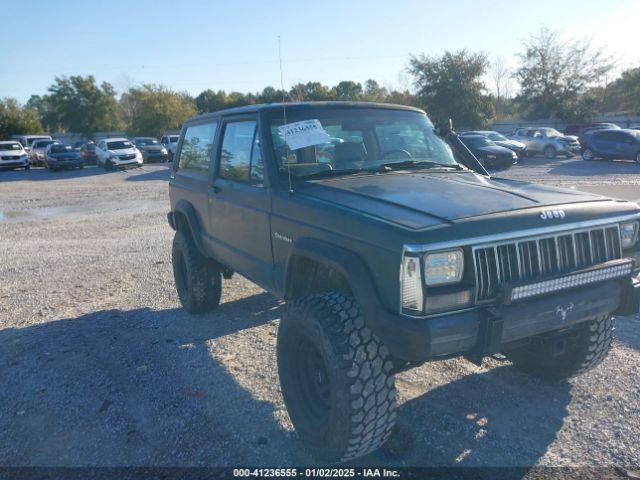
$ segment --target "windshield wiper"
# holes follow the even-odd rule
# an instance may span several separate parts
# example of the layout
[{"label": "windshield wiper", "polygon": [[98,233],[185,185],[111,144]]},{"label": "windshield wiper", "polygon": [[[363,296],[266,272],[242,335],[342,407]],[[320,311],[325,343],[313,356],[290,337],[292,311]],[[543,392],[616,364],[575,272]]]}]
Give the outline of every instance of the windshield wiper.
[{"label": "windshield wiper", "polygon": [[414,167],[439,168],[443,168],[459,170],[468,170],[461,165],[457,164],[444,164],[436,162],[429,161],[409,160],[397,162],[391,162],[383,164],[382,168],[392,169]]},{"label": "windshield wiper", "polygon": [[379,166],[378,167],[364,168],[338,169],[328,170],[324,170],[316,172],[306,175],[299,175],[301,176],[294,175],[294,178],[301,179],[315,179],[362,173],[382,173],[387,172],[392,170],[387,167]]}]

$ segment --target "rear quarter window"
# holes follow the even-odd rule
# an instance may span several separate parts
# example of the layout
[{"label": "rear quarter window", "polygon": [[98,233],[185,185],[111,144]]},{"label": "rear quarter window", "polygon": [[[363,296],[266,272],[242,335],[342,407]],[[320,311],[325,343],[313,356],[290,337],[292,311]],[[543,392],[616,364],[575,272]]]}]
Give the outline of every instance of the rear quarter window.
[{"label": "rear quarter window", "polygon": [[213,145],[218,124],[218,122],[212,122],[187,127],[182,144],[180,155],[178,162],[179,169],[193,170],[203,172],[208,172],[211,162]]}]

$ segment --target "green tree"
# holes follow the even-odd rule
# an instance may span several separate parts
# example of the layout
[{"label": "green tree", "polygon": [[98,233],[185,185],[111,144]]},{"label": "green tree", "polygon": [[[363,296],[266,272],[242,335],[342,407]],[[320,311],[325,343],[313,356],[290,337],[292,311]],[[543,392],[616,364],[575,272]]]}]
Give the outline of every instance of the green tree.
[{"label": "green tree", "polygon": [[62,77],[56,77],[54,84],[49,87],[49,94],[46,98],[50,108],[55,112],[54,116],[59,124],[61,130],[84,134],[88,136],[97,131],[107,131],[119,128],[119,114],[115,91],[112,85],[106,82],[98,85],[92,75],[85,77],[80,76]]},{"label": "green tree", "polygon": [[470,53],[465,50],[452,53],[447,51],[440,57],[428,57],[424,55],[412,56],[410,61],[409,72],[414,78],[414,83],[417,89],[417,96],[421,106],[426,109],[434,121],[445,121],[449,118],[453,119],[454,125],[465,127],[479,127],[487,124],[493,114],[493,106],[483,81],[489,66],[488,57],[482,53]]},{"label": "green tree", "polygon": [[361,84],[356,82],[350,81],[341,81],[332,89],[334,93],[335,99],[341,101],[355,101],[360,100],[361,95],[363,92],[363,88]]},{"label": "green tree", "polygon": [[596,85],[612,67],[612,61],[605,56],[602,50],[594,48],[588,39],[563,41],[556,32],[543,27],[524,43],[524,51],[519,55],[521,63],[516,72],[516,77],[521,86],[520,97],[527,110],[523,113],[530,118],[558,118],[564,120],[573,120],[592,114],[596,104],[588,97],[580,98],[589,88]]},{"label": "green tree", "polygon": [[362,96],[362,100],[366,101],[381,102],[385,102],[389,94],[386,88],[380,86],[377,81],[372,79],[365,80],[364,88],[364,92]]},{"label": "green tree", "polygon": [[0,99],[0,138],[8,138],[14,134],[34,134],[42,132],[42,127],[38,119],[37,112],[31,109],[23,107],[13,98]]},{"label": "green tree", "polygon": [[193,100],[186,94],[169,90],[165,87],[151,84],[146,84],[139,87],[132,87],[121,96],[120,104],[125,117],[127,131],[133,135],[161,136],[165,131],[179,129],[184,121],[197,113]]}]

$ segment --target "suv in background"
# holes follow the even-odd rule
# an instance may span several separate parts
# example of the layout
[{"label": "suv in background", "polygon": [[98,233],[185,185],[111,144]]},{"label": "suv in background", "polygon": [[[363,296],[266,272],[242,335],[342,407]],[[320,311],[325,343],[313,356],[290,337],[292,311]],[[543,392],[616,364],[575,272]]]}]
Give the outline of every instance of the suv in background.
[{"label": "suv in background", "polygon": [[97,166],[101,166],[106,170],[110,170],[121,167],[139,167],[143,165],[143,158],[141,152],[126,138],[107,138],[99,141],[96,147],[96,160]]},{"label": "suv in background", "polygon": [[157,161],[160,162],[166,162],[168,157],[168,151],[156,138],[150,137],[134,137],[132,142],[141,152],[145,163]]},{"label": "suv in background", "polygon": [[539,128],[521,128],[517,129],[511,139],[516,140],[525,144],[528,152],[531,156],[537,153],[543,154],[547,159],[552,159],[559,155],[564,155],[569,158],[580,152],[580,145],[576,136],[565,136],[553,128],[545,127]]},{"label": "suv in background", "polygon": [[5,169],[24,168],[24,170],[29,170],[30,168],[29,158],[27,153],[19,141],[0,141],[0,169]]},{"label": "suv in background", "polygon": [[250,105],[196,117],[184,123],[169,188],[170,208],[168,222],[175,231],[172,248],[173,277],[181,304],[191,313],[204,313],[219,306],[222,281],[237,272],[286,301],[278,331],[277,360],[282,394],[298,437],[323,461],[344,461],[365,455],[381,446],[391,434],[396,415],[395,374],[427,361],[462,355],[478,364],[488,354],[503,353],[521,370],[548,379],[564,379],[596,366],[606,355],[613,339],[613,315],[636,314],[640,300],[639,205],[592,194],[491,177],[450,128],[435,129],[423,111],[405,106],[342,102]]},{"label": "suv in background", "polygon": [[31,148],[29,153],[31,164],[35,166],[45,166],[46,155],[45,151],[48,146],[53,144],[60,143],[55,140],[50,139],[42,139],[34,140],[31,145]]},{"label": "suv in background", "polygon": [[616,124],[610,123],[599,122],[595,123],[576,124],[568,125],[564,130],[564,134],[567,135],[581,137],[586,129],[615,129],[620,128]]},{"label": "suv in background", "polygon": [[16,140],[19,141],[27,153],[29,153],[32,145],[34,141],[39,140],[52,140],[52,137],[47,135],[20,135],[12,137]]},{"label": "suv in background", "polygon": [[640,166],[640,131],[631,129],[614,129],[610,130],[599,130],[595,131],[584,140],[582,152],[582,158],[588,161],[600,158],[607,159],[616,159],[635,160]]},{"label": "suv in background", "polygon": [[173,134],[165,133],[161,138],[160,142],[166,149],[168,153],[168,161],[172,162],[176,152],[179,138],[179,134]]}]

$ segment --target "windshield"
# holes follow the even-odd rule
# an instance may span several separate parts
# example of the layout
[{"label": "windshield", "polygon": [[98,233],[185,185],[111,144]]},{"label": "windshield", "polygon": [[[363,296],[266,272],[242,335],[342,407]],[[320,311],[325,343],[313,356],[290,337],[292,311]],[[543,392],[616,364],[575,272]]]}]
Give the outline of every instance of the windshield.
[{"label": "windshield", "polygon": [[132,148],[132,144],[128,141],[113,141],[111,142],[107,142],[107,149],[110,150],[120,150],[125,149]]},{"label": "windshield", "polygon": [[18,143],[11,143],[7,144],[0,144],[0,150],[5,151],[17,151],[21,150],[21,145]]},{"label": "windshield", "polygon": [[465,145],[475,147],[477,148],[482,147],[496,145],[492,141],[485,137],[479,136],[474,137],[470,136],[465,137],[460,137]]},{"label": "windshield", "polygon": [[552,128],[550,128],[543,130],[545,133],[547,137],[553,137],[562,136],[562,134],[558,131],[557,130]]},{"label": "windshield", "polygon": [[50,147],[49,151],[53,154],[64,153],[72,151],[72,147],[67,145],[54,145]]},{"label": "windshield", "polygon": [[34,148],[42,148],[52,144],[56,143],[55,141],[51,140],[46,140],[44,141],[38,141],[34,143]]},{"label": "windshield", "polygon": [[170,136],[169,139],[170,143],[176,143],[178,141],[179,137],[178,135],[174,136]]},{"label": "windshield", "polygon": [[505,136],[499,133],[495,132],[489,132],[487,136],[490,140],[495,141],[504,141],[508,140]]},{"label": "windshield", "polygon": [[43,139],[48,140],[46,137],[38,137],[36,138],[27,138],[26,141],[27,146],[31,146],[36,142]]},{"label": "windshield", "polygon": [[[425,115],[418,112],[387,109],[347,108],[325,108],[319,109],[307,108],[287,111],[287,127],[283,130],[282,112],[275,112],[271,115],[270,128],[274,151],[281,172],[289,171],[292,176],[303,177],[324,172],[329,176],[343,172],[353,172],[375,169],[396,164],[410,166],[421,162],[451,167],[459,167],[449,146],[433,132],[433,126]],[[312,133],[308,135],[303,131],[311,125]]]},{"label": "windshield", "polygon": [[136,140],[136,144],[143,146],[148,145],[154,145],[159,144],[159,141],[154,138],[139,138],[137,139]]}]

